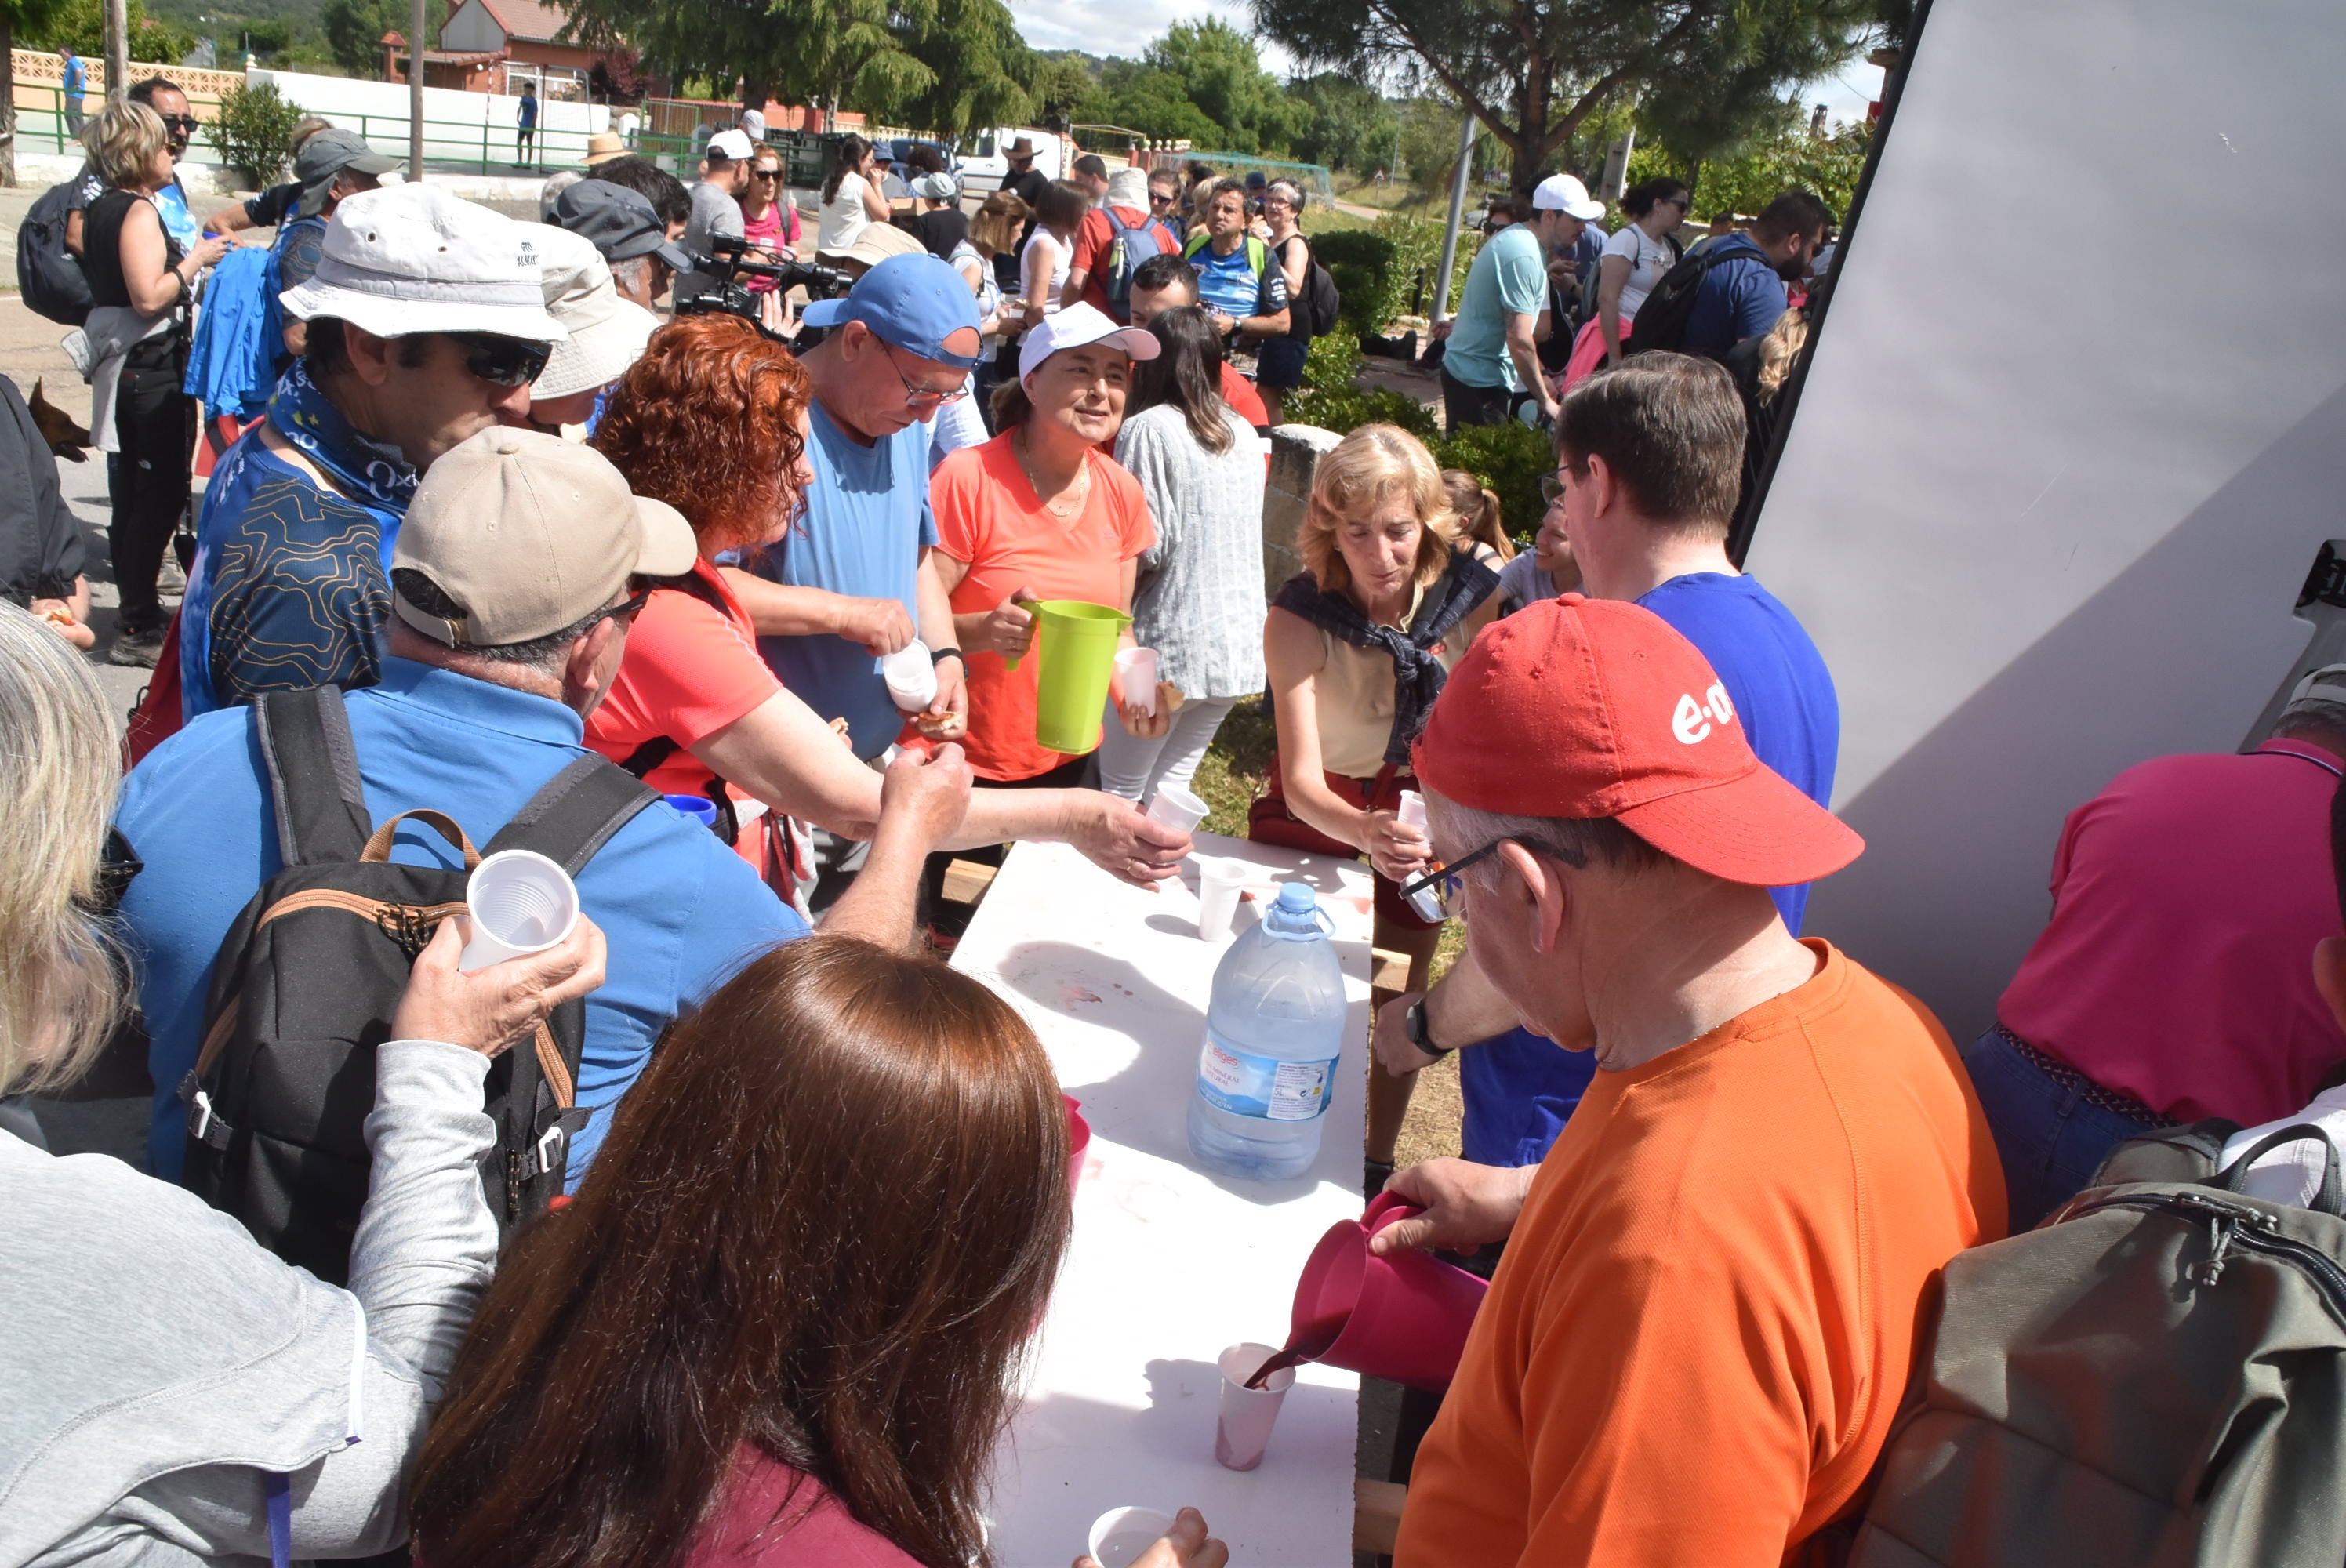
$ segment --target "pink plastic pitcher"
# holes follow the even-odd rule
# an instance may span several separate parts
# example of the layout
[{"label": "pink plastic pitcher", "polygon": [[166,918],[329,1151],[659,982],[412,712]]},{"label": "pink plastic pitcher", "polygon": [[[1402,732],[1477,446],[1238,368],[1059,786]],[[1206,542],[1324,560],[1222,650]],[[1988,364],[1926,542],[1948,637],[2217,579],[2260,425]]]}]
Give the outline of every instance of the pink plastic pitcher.
[{"label": "pink plastic pitcher", "polygon": [[1371,1202],[1361,1220],[1341,1222],[1330,1229],[1313,1249],[1299,1281],[1292,1309],[1290,1345],[1314,1359],[1434,1393],[1445,1391],[1457,1368],[1471,1325],[1488,1287],[1484,1279],[1414,1248],[1379,1257],[1370,1253],[1369,1237],[1386,1225],[1423,1211],[1388,1192]]},{"label": "pink plastic pitcher", "polygon": [[1086,1120],[1080,1113],[1080,1103],[1073,1097],[1063,1094],[1069,1133],[1068,1179],[1071,1195],[1079,1184],[1091,1136],[1091,1130]]}]

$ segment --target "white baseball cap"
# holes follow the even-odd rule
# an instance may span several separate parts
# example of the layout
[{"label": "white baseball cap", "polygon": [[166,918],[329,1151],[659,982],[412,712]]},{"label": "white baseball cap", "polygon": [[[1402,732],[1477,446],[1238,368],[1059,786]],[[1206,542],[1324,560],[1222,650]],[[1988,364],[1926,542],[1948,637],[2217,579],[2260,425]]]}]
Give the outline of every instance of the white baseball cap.
[{"label": "white baseball cap", "polygon": [[545,402],[598,388],[618,378],[640,355],[659,321],[652,313],[618,296],[607,264],[590,240],[557,228],[537,236],[544,257],[542,275],[546,311],[569,331],[569,336],[555,347],[546,365],[531,387],[533,399]]},{"label": "white baseball cap", "polygon": [[750,136],[742,129],[729,128],[719,132],[709,139],[707,148],[709,153],[721,156],[735,161],[743,161],[751,158],[754,148]]},{"label": "white baseball cap", "polygon": [[1137,361],[1153,360],[1161,351],[1154,333],[1144,328],[1119,326],[1105,313],[1087,303],[1076,303],[1051,315],[1029,332],[1020,350],[1018,373],[1022,382],[1055,352],[1102,342],[1122,350]]},{"label": "white baseball cap", "polygon": [[1583,182],[1569,175],[1557,173],[1544,179],[1535,189],[1532,202],[1535,210],[1556,210],[1584,221],[1595,221],[1604,218],[1604,204],[1592,200]]},{"label": "white baseball cap", "polygon": [[440,332],[482,332],[538,341],[560,341],[567,331],[546,309],[540,239],[546,226],[521,223],[423,182],[407,182],[351,196],[338,205],[322,240],[321,260],[311,279],[280,296],[286,312],[298,321],[337,318],[380,338]]}]

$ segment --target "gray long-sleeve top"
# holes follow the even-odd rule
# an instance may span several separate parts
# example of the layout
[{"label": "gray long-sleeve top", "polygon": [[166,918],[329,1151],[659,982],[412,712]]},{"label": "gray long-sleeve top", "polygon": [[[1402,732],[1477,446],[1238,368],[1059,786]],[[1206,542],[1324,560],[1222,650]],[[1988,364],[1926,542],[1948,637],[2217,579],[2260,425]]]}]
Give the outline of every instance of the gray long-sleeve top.
[{"label": "gray long-sleeve top", "polygon": [[172,1565],[269,1558],[266,1477],[290,1475],[294,1557],[361,1555],[390,1550],[405,1539],[404,1481],[470,1319],[494,1271],[497,1237],[475,1165],[495,1136],[481,1103],[488,1058],[451,1044],[394,1040],[379,1051],[377,1098],[363,1132],[373,1158],[371,1191],[354,1240],[350,1290],[332,1287],[266,1253],[234,1219],[106,1156],[53,1156],[5,1133],[0,1142],[0,1568],[70,1563]]},{"label": "gray long-sleeve top", "polygon": [[1117,439],[1117,460],[1139,483],[1156,526],[1158,543],[1139,558],[1133,611],[1136,643],[1159,652],[1159,678],[1172,682],[1189,698],[1231,698],[1261,691],[1266,684],[1261,636],[1266,615],[1262,529],[1265,470],[1260,441],[1243,420],[1223,404],[1220,412],[1234,436],[1229,450],[1216,455],[1196,441],[1179,407],[1165,402],[1126,420]]}]

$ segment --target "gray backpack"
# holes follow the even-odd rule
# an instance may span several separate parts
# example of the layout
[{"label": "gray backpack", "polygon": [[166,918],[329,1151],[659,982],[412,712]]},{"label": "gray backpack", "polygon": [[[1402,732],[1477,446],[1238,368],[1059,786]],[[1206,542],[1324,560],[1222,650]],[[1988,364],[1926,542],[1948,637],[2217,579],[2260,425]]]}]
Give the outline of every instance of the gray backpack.
[{"label": "gray backpack", "polygon": [[[2131,1140],[2113,1153],[2089,1187],[2034,1231],[1960,1254],[1948,1264],[1935,1325],[1927,1322],[1913,1383],[1886,1446],[1848,1558],[1858,1568],[1964,1564],[2072,1568],[2276,1568],[2346,1563],[2346,1221],[2337,1152],[2318,1126],[2292,1125],[2219,1169],[2231,1123],[2208,1122]],[[2323,1144],[2326,1174],[2310,1209],[2269,1203],[2237,1191],[2251,1162],[2273,1147],[2309,1137]]]}]

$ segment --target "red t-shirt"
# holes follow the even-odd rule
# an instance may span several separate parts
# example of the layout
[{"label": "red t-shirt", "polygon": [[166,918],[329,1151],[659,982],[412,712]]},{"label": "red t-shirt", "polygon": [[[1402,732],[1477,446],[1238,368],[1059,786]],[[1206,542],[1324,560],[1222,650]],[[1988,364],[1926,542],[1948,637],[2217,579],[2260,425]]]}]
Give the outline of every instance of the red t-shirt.
[{"label": "red t-shirt", "polygon": [[1268,411],[1255,387],[1225,361],[1220,370],[1221,393],[1224,400],[1246,423],[1260,431],[1270,423]]},{"label": "red t-shirt", "polygon": [[709,775],[708,769],[688,748],[735,722],[783,688],[757,650],[753,624],[727,587],[720,574],[705,560],[696,560],[692,572],[724,606],[723,611],[690,590],[662,588],[653,593],[629,629],[625,655],[610,690],[586,722],[585,744],[614,761],[622,762],[648,740],[671,738],[679,748],[648,775],[646,781],[663,793],[704,794]]},{"label": "red t-shirt", "polygon": [[2346,1058],[2346,1039],[2313,984],[2310,958],[2316,942],[2342,933],[2330,847],[2330,812],[2342,759],[2305,740],[2274,739],[2250,753],[2161,757],[2129,769],[2067,818],[2053,860],[2051,917],[2000,1000],[1996,1017],[2013,1033],[2096,1081],[2179,1121],[2220,1115],[2250,1125],[2291,1115],[2310,1102],[2324,1074]]},{"label": "red t-shirt", "polygon": [[693,1540],[681,1561],[680,1568],[800,1568],[819,1563],[825,1568],[919,1568],[918,1561],[879,1532],[859,1522],[837,1497],[821,1483],[746,1443],[739,1451],[720,1503]]},{"label": "red t-shirt", "polygon": [[[1107,215],[1110,209],[1096,206],[1086,214],[1076,237],[1070,264],[1071,270],[1086,270],[1089,275],[1083,294],[1083,300],[1106,312],[1110,310],[1102,270],[1115,231]],[[1180,242],[1168,228],[1136,209],[1120,206],[1112,209],[1128,229],[1155,224],[1162,253],[1178,254]]]},{"label": "red t-shirt", "polygon": [[[1090,490],[1084,509],[1073,522],[1064,522],[1046,511],[1013,451],[1014,430],[947,456],[932,473],[930,493],[940,549],[969,569],[949,598],[954,614],[975,614],[993,609],[1024,587],[1041,599],[1072,599],[1127,609],[1123,592],[1123,565],[1156,544],[1154,525],[1137,480],[1109,458],[1089,452]],[[981,778],[1010,782],[1046,773],[1068,759],[1035,741],[1038,660],[1031,651],[1012,672],[1000,654],[974,654],[967,661],[971,726],[963,745],[974,771]]]}]

